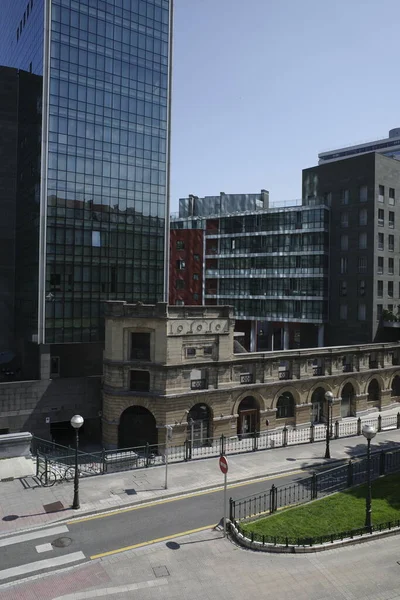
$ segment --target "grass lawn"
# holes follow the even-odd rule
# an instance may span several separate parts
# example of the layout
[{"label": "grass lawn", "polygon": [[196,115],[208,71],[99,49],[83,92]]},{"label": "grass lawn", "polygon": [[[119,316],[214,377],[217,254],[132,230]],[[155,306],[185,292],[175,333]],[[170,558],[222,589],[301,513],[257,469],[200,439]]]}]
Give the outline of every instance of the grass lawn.
[{"label": "grass lawn", "polygon": [[[364,485],[344,491],[302,506],[286,509],[267,517],[241,525],[242,529],[247,532],[254,532],[262,535],[284,537],[316,537],[334,533],[338,533],[363,527],[365,519],[365,508],[366,486]],[[377,524],[400,519],[400,474],[395,474],[375,480],[372,485],[372,523]]]}]

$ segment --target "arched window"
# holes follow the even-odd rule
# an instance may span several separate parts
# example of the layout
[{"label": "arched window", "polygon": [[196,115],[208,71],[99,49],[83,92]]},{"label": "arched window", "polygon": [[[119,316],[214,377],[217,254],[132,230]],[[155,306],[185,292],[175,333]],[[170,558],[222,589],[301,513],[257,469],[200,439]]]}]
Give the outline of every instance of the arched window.
[{"label": "arched window", "polygon": [[393,379],[391,389],[391,396],[394,397],[399,397],[400,395],[400,378],[397,374]]},{"label": "arched window", "polygon": [[131,406],[124,411],[121,415],[119,425],[119,448],[129,448],[143,446],[147,444],[156,445],[158,441],[158,435],[155,418],[151,412],[142,406]]},{"label": "arched window", "polygon": [[277,418],[289,418],[294,417],[295,403],[293,396],[290,392],[285,392],[278,398],[277,405]]}]

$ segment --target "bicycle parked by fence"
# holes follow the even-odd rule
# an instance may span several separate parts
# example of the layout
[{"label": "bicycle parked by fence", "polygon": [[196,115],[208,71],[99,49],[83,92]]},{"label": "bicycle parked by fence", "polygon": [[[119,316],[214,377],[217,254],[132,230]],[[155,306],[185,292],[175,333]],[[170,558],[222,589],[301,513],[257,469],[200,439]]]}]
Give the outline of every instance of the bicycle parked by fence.
[{"label": "bicycle parked by fence", "polygon": [[56,482],[69,481],[73,481],[75,474],[75,467],[57,464],[50,464],[47,469],[40,474],[39,477],[40,482],[43,487],[52,487]]}]

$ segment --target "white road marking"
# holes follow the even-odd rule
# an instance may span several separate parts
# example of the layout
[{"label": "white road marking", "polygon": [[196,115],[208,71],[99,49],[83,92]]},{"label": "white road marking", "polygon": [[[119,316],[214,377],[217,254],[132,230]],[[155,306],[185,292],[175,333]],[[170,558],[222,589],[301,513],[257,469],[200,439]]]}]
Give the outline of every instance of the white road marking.
[{"label": "white road marking", "polygon": [[59,596],[53,600],[86,600],[90,598],[108,597],[114,594],[120,594],[126,592],[133,591],[166,585],[168,584],[168,579],[159,579],[157,580],[153,580],[132,584],[123,585],[116,587],[107,587],[102,589],[92,590]]},{"label": "white road marking", "polygon": [[38,553],[41,553],[54,550],[53,549],[53,547],[51,543],[47,543],[43,544],[36,546],[36,549]]},{"label": "white road marking", "polygon": [[8,546],[14,544],[28,541],[51,536],[55,536],[69,531],[68,527],[64,525],[64,526],[53,527],[53,528],[37,531],[2,539],[0,539],[0,547]]},{"label": "white road marking", "polygon": [[0,571],[0,580],[16,577],[37,571],[57,567],[79,561],[86,558],[82,551],[77,552],[57,557],[33,562]]}]

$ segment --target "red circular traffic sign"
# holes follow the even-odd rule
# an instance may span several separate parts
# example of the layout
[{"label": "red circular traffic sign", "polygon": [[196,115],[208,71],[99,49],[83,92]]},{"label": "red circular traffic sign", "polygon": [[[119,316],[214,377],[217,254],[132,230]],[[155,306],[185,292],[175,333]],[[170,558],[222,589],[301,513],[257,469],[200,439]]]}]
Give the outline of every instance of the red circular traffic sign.
[{"label": "red circular traffic sign", "polygon": [[219,465],[220,469],[223,474],[227,474],[228,470],[228,465],[227,458],[223,455],[221,455],[219,461]]}]

